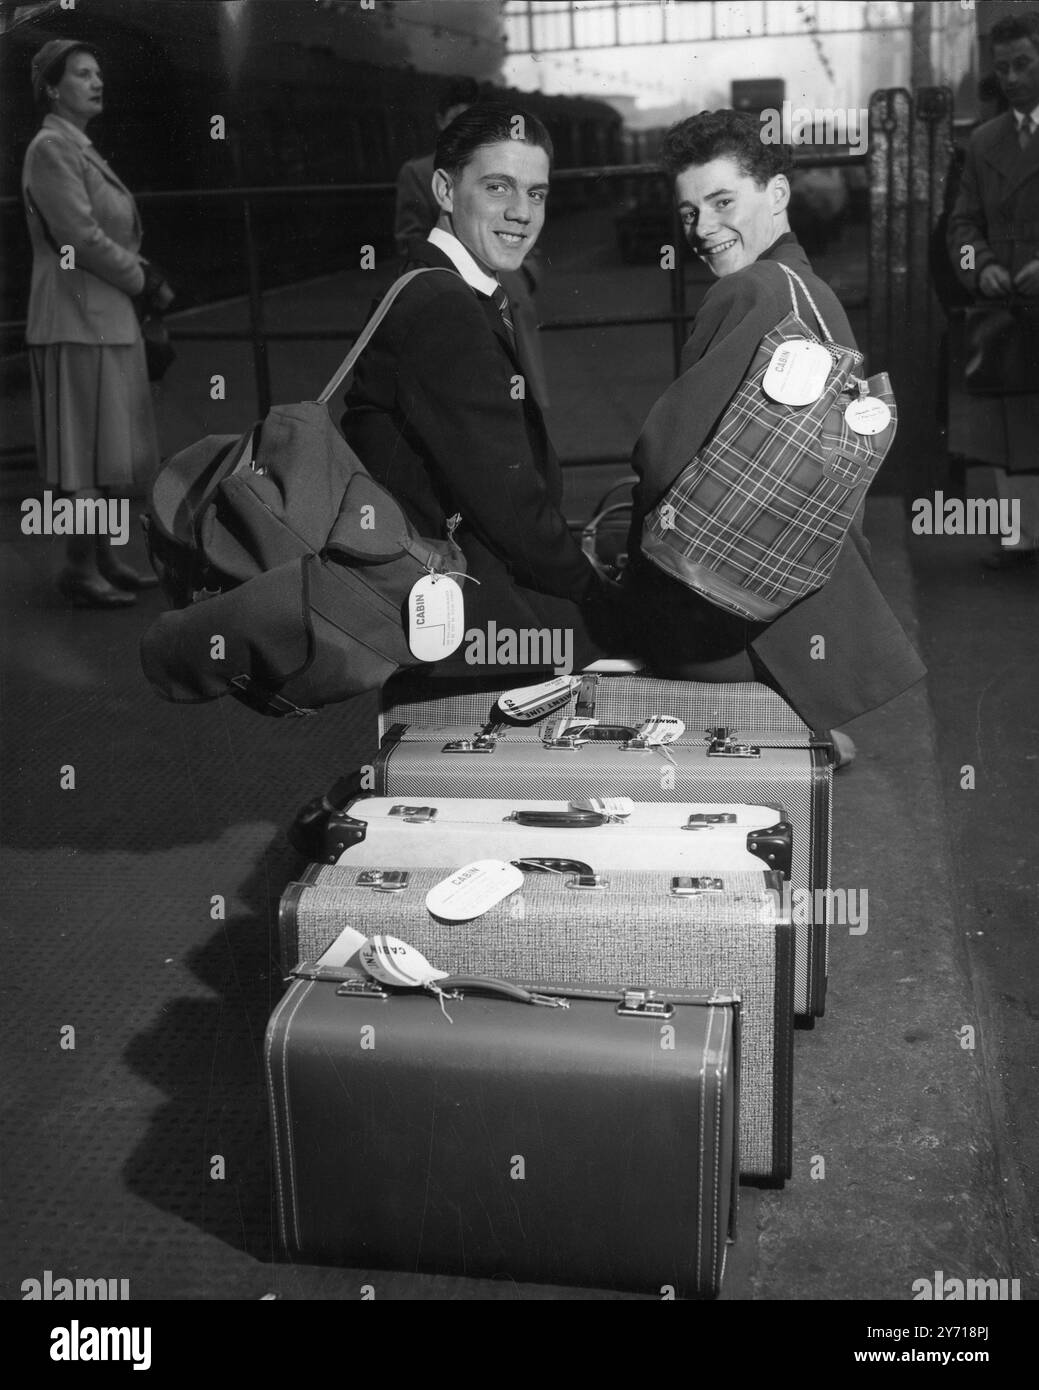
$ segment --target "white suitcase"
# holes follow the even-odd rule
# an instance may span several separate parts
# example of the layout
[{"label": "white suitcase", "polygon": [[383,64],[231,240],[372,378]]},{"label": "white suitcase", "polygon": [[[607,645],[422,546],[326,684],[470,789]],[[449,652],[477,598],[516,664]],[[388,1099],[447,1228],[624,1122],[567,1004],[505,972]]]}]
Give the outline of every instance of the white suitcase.
[{"label": "white suitcase", "polygon": [[792,831],[779,807],[749,805],[620,801],[571,803],[561,800],[369,797],[356,800],[329,821],[326,862],[365,867],[432,867],[490,858],[508,860],[544,858],[582,861],[594,871],[621,869],[692,871],[774,871],[790,876]]}]

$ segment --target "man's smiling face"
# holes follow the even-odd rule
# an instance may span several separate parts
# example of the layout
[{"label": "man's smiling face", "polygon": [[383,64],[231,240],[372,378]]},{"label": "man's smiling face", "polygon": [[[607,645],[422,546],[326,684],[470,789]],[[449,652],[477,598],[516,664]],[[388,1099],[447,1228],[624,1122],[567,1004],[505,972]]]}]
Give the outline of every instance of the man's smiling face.
[{"label": "man's smiling face", "polygon": [[693,248],[717,277],[730,274],[754,262],[787,228],[786,211],[789,201],[789,184],[784,174],[777,175],[760,188],[751,176],[743,172],[734,157],[722,156],[702,165],[689,166],[675,177],[675,191],[682,222]]},{"label": "man's smiling face", "polygon": [[549,157],[540,147],[511,139],[479,147],[455,178],[441,169],[434,174],[434,192],[442,212],[440,224],[455,235],[488,273],[517,270],[535,243],[543,225],[549,178]]}]

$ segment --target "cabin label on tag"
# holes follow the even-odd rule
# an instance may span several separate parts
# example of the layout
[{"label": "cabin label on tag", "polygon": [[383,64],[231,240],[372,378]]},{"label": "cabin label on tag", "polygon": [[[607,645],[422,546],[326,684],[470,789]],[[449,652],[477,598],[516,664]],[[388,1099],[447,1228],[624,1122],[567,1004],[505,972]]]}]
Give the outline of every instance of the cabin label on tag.
[{"label": "cabin label on tag", "polygon": [[464,634],[464,602],[461,588],[450,575],[426,574],[413,585],[408,598],[408,641],[411,652],[420,661],[433,662],[443,659],[455,651],[462,641]]},{"label": "cabin label on tag", "polygon": [[884,401],[870,396],[860,396],[849,404],[845,412],[845,421],[849,427],[857,433],[865,435],[875,435],[887,428],[891,421],[891,410]]},{"label": "cabin label on tag", "polygon": [[806,339],[792,339],[783,343],[774,352],[762,382],[762,388],[771,399],[786,405],[801,406],[814,402],[821,396],[834,361],[825,347]]},{"label": "cabin label on tag", "polygon": [[502,860],[486,859],[466,865],[430,889],[425,898],[426,907],[432,915],[451,921],[467,921],[479,916],[523,885],[523,873],[511,864]]},{"label": "cabin label on tag", "polygon": [[448,972],[435,969],[420,951],[394,936],[381,934],[366,939],[359,953],[360,962],[368,974],[383,983],[403,987],[424,987],[439,979],[445,978]]}]

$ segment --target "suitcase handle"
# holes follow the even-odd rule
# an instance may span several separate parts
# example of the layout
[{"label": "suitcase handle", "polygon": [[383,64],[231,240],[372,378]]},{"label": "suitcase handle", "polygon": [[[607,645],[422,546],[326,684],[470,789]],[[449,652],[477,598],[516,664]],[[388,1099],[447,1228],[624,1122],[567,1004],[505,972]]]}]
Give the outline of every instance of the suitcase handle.
[{"label": "suitcase handle", "polygon": [[511,813],[506,819],[526,827],[559,828],[590,828],[600,826],[606,823],[608,818],[605,814],[589,811],[572,809],[554,811],[518,810]]},{"label": "suitcase handle", "polygon": [[458,997],[464,997],[463,991],[477,991],[523,1003],[550,1007],[569,1008],[569,999],[562,997],[551,997],[533,992],[521,986],[508,981],[490,977],[457,975],[439,979],[436,986],[445,992],[451,991],[459,991]]}]

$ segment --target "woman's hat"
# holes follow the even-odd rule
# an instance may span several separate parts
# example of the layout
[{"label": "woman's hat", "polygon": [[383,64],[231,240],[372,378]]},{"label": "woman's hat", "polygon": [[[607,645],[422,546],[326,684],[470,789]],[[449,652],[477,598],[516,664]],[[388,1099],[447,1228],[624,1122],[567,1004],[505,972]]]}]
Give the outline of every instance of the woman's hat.
[{"label": "woman's hat", "polygon": [[46,74],[63,58],[75,50],[86,50],[100,63],[100,55],[93,45],[81,41],[68,39],[52,39],[43,45],[32,58],[31,79],[34,100],[41,101],[44,91]]}]

